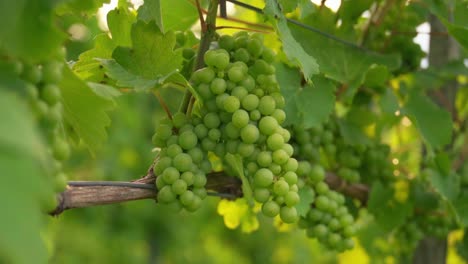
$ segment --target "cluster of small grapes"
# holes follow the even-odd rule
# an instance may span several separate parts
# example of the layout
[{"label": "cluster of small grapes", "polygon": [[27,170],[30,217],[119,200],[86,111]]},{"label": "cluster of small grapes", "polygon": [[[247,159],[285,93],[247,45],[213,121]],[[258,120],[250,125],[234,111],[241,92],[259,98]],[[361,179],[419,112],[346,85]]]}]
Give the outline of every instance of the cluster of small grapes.
[{"label": "cluster of small grapes", "polygon": [[225,158],[227,154],[239,155],[242,159],[246,176],[250,179],[254,194],[254,198],[263,205],[262,210],[265,215],[272,217],[279,215],[283,221],[289,223],[294,222],[299,218],[295,206],[299,201],[296,170],[298,165],[297,161],[292,157],[293,147],[287,143],[290,138],[290,132],[281,126],[285,119],[285,113],[282,109],[285,104],[275,77],[275,69],[271,64],[274,58],[274,53],[263,45],[262,35],[249,35],[244,32],[231,36],[221,36],[218,41],[218,49],[212,49],[205,53],[204,60],[207,66],[193,73],[191,80],[203,101],[203,105],[193,111],[201,117],[192,118],[193,132],[198,140],[206,162],[207,153],[211,152],[222,160],[226,172],[230,173],[230,167]]},{"label": "cluster of small grapes", "polygon": [[[388,145],[378,143],[374,143],[366,145],[360,144],[349,144],[345,142],[338,127],[336,118],[332,118],[325,125],[316,127],[306,130],[299,128],[294,129],[295,148],[299,150],[297,156],[303,159],[315,162],[322,162],[326,160],[330,170],[335,171],[338,176],[351,183],[361,182],[371,182],[376,179],[381,179],[388,181],[393,179],[393,165],[389,159],[390,149]],[[321,153],[326,158],[321,157]]]},{"label": "cluster of small grapes", "polygon": [[156,146],[161,148],[158,161],[153,170],[157,176],[156,185],[159,191],[157,198],[159,202],[173,206],[176,209],[184,208],[189,211],[196,211],[201,205],[202,200],[207,196],[205,186],[207,181],[206,174],[211,171],[211,165],[206,156],[206,152],[202,150],[202,137],[195,133],[195,127],[203,123],[200,118],[189,119],[184,113],[178,112],[170,119],[165,119],[160,122],[153,137],[153,142]]},{"label": "cluster of small grapes", "polygon": [[299,222],[299,227],[306,230],[307,237],[316,238],[323,244],[329,248],[335,249],[338,251],[342,251],[353,248],[354,242],[351,237],[355,235],[356,229],[354,225],[354,217],[349,213],[345,203],[345,199],[343,195],[335,191],[329,189],[328,185],[324,182],[325,178],[325,172],[322,166],[316,164],[312,165],[309,161],[300,161],[297,173],[303,179],[305,184],[312,187],[315,196],[310,208],[306,216],[301,218]]},{"label": "cluster of small grapes", "polygon": [[420,240],[424,237],[424,233],[418,224],[414,221],[408,221],[403,225],[402,225],[394,232],[392,241],[395,247],[396,251],[403,255],[408,255],[412,254],[417,247]]},{"label": "cluster of small grapes", "polygon": [[[63,118],[63,107],[61,101],[61,91],[58,85],[62,77],[62,69],[64,66],[64,54],[60,54],[59,59],[52,59],[41,64],[33,64],[17,60],[8,62],[13,64],[14,73],[21,80],[27,100],[41,127],[44,132],[44,137],[50,145],[50,166],[45,165],[53,177],[52,181],[56,192],[63,191],[66,186],[66,176],[63,172],[62,167],[62,162],[68,159],[70,155],[70,147],[65,137]],[[51,208],[55,206],[51,201],[46,201],[44,207]]]}]

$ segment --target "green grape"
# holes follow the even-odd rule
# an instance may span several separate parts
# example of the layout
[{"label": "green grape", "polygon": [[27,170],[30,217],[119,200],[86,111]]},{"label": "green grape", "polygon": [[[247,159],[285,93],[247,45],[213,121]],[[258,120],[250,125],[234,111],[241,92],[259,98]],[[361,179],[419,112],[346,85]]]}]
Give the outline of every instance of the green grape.
[{"label": "green grape", "polygon": [[163,171],[162,176],[163,179],[166,184],[173,184],[176,180],[180,178],[180,172],[174,167],[168,167]]},{"label": "green grape", "polygon": [[172,192],[177,195],[180,195],[186,192],[187,188],[187,184],[184,180],[180,179],[177,179],[172,185]]},{"label": "green grape", "polygon": [[269,149],[273,151],[281,149],[284,145],[285,144],[284,139],[282,136],[276,133],[274,134],[273,134],[267,138],[267,145]]},{"label": "green grape", "polygon": [[249,116],[248,112],[242,109],[238,109],[233,113],[232,120],[232,124],[236,127],[240,129],[244,127],[248,124],[249,120]]},{"label": "green grape", "polygon": [[190,155],[185,153],[181,153],[179,154],[178,154],[174,157],[173,162],[174,167],[181,172],[189,171],[192,164],[192,159]]},{"label": "green grape", "polygon": [[280,210],[280,217],[283,222],[288,223],[293,223],[297,221],[298,219],[298,215],[297,211],[295,207],[291,207],[283,206]]},{"label": "green grape", "polygon": [[232,113],[239,109],[240,105],[240,102],[238,98],[234,96],[228,96],[224,101],[224,108],[226,112]]},{"label": "green grape", "polygon": [[174,127],[179,128],[180,128],[187,123],[187,117],[184,113],[180,112],[177,112],[172,116],[172,120]]},{"label": "green grape", "polygon": [[291,171],[287,171],[283,176],[283,177],[288,184],[291,185],[296,184],[298,179],[297,174],[295,172]]},{"label": "green grape", "polygon": [[159,191],[157,197],[158,201],[162,202],[163,203],[170,203],[176,200],[176,196],[169,185],[165,186],[160,190]]},{"label": "green grape", "polygon": [[228,70],[228,76],[230,81],[237,83],[241,81],[245,78],[245,75],[241,68],[237,67],[233,67]]},{"label": "green grape", "polygon": [[227,87],[225,80],[220,78],[216,78],[211,82],[210,87],[210,89],[213,94],[218,94],[216,95],[223,94]]},{"label": "green grape", "polygon": [[241,103],[243,108],[248,111],[251,111],[257,108],[259,104],[259,99],[256,95],[252,94],[249,94],[243,98]]},{"label": "green grape", "polygon": [[249,124],[243,128],[242,129],[240,134],[242,141],[248,144],[254,143],[258,140],[259,136],[259,132],[258,128],[255,125]]},{"label": "green grape", "polygon": [[234,48],[235,42],[234,38],[232,36],[226,35],[222,35],[218,40],[219,47],[228,51],[232,50]]},{"label": "green grape", "polygon": [[252,38],[247,41],[247,48],[248,52],[253,56],[251,57],[258,57],[262,54],[263,50],[263,46],[260,40]]},{"label": "green grape", "polygon": [[249,62],[250,58],[250,55],[246,48],[238,48],[234,53],[234,59],[237,61],[241,61],[246,63]]},{"label": "green grape", "polygon": [[263,214],[270,217],[274,217],[280,213],[280,206],[274,201],[268,201],[263,204],[262,209]]},{"label": "green grape", "polygon": [[258,109],[263,115],[271,115],[274,111],[276,108],[276,103],[273,97],[267,95],[262,97],[259,102]]},{"label": "green grape", "polygon": [[211,82],[215,77],[215,72],[210,68],[202,68],[193,73],[192,78],[196,81],[200,82],[201,83],[205,83],[207,84]]},{"label": "green grape", "polygon": [[196,173],[194,176],[194,181],[193,183],[194,187],[204,187],[206,184],[207,180],[206,176],[202,173]]},{"label": "green grape", "polygon": [[197,135],[194,132],[190,131],[185,131],[179,136],[178,140],[179,144],[184,150],[188,150],[192,149],[197,145],[198,141]]},{"label": "green grape", "polygon": [[247,89],[242,86],[236,86],[236,87],[232,89],[231,94],[236,97],[240,100],[242,100],[246,95],[247,97],[248,93]]},{"label": "green grape", "polygon": [[293,191],[289,191],[285,196],[285,202],[288,207],[290,207],[294,206],[299,203],[300,199],[300,198],[297,192]]},{"label": "green grape", "polygon": [[181,204],[185,206],[186,207],[193,203],[195,196],[193,192],[189,190],[187,190],[180,196],[180,200]]},{"label": "green grape", "polygon": [[277,149],[279,150],[275,150],[272,155],[273,162],[279,165],[281,165],[287,162],[289,158],[289,156],[286,152],[286,151],[282,149]]},{"label": "green grape", "polygon": [[41,90],[41,98],[50,106],[52,106],[59,102],[61,95],[60,88],[57,86],[53,84],[47,84],[43,86]]},{"label": "green grape", "polygon": [[57,160],[61,161],[66,160],[69,158],[70,154],[70,147],[68,143],[63,139],[59,138],[55,138],[55,139],[52,146],[52,151],[53,157]]},{"label": "green grape", "polygon": [[213,141],[216,142],[221,138],[221,134],[220,130],[216,128],[213,128],[209,130],[208,134],[208,138]]},{"label": "green grape", "polygon": [[255,188],[254,193],[254,198],[257,202],[262,203],[263,203],[267,202],[270,197],[271,193],[270,192],[267,188]]},{"label": "green grape", "polygon": [[206,127],[211,129],[212,128],[218,128],[221,122],[220,118],[219,117],[216,113],[209,113],[207,114],[206,114],[203,120]]},{"label": "green grape", "polygon": [[[273,174],[270,170],[265,168],[261,168],[255,173],[254,178],[254,184],[259,187],[266,187],[270,186],[273,182],[274,175]],[[288,188],[289,190],[289,185]]]},{"label": "green grape", "polygon": [[274,183],[273,190],[275,194],[279,196],[283,196],[287,194],[289,190],[289,184],[284,180],[280,179]]},{"label": "green grape", "polygon": [[62,69],[64,64],[62,62],[54,61],[50,61],[42,65],[42,78],[43,82],[48,83],[58,83],[61,81],[62,77]]},{"label": "green grape", "polygon": [[268,136],[273,134],[277,129],[279,126],[279,125],[276,119],[270,116],[266,116],[262,118],[261,118],[259,122],[259,129],[261,133]]},{"label": "green grape", "polygon": [[259,153],[257,157],[257,162],[260,166],[265,167],[269,167],[272,162],[272,157],[271,152],[263,151]]},{"label": "green grape", "polygon": [[189,186],[193,185],[194,181],[194,176],[193,172],[190,171],[186,171],[181,174],[180,179],[182,180],[186,183],[187,187],[191,187]]}]

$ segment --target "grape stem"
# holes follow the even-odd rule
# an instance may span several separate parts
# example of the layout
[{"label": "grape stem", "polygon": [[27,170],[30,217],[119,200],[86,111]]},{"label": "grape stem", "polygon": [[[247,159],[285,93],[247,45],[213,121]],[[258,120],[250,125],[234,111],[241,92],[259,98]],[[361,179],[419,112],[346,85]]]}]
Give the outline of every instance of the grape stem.
[{"label": "grape stem", "polygon": [[[197,8],[199,12],[200,20],[202,27],[202,34],[195,64],[194,65],[194,71],[195,71],[204,67],[204,55],[209,48],[212,40],[214,39],[216,31],[216,22],[219,0],[210,0],[207,14],[205,19],[203,19],[201,8],[197,0]],[[191,93],[188,89],[184,95],[179,111],[183,113],[188,113],[192,111],[189,109],[191,97],[192,97]]]},{"label": "grape stem", "polygon": [[170,111],[170,110],[165,102],[161,96],[159,92],[155,91],[153,92],[154,94],[157,98],[161,106],[164,110],[165,111],[167,116],[168,116],[168,118],[172,120],[172,115]]}]

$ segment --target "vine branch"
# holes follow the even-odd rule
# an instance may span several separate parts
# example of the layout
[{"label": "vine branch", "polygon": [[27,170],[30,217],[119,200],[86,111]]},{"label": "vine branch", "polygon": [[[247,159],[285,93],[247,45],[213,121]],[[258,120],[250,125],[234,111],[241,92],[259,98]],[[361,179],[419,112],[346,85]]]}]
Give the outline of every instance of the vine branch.
[{"label": "vine branch", "polygon": [[[156,177],[153,171],[154,163],[143,178],[130,182],[104,181],[73,181],[69,182],[66,190],[58,195],[58,206],[49,214],[53,216],[59,215],[66,210],[76,208],[82,208],[101,205],[113,204],[136,200],[150,199],[156,201],[157,191],[155,184]],[[208,195],[231,199],[242,197],[242,191],[240,179],[226,175],[224,172],[214,172],[207,175],[207,183],[206,187]],[[368,198],[369,188],[362,184],[347,184],[339,177],[331,173],[327,173],[326,181],[330,188],[349,196],[359,200],[362,204],[366,204]]]}]

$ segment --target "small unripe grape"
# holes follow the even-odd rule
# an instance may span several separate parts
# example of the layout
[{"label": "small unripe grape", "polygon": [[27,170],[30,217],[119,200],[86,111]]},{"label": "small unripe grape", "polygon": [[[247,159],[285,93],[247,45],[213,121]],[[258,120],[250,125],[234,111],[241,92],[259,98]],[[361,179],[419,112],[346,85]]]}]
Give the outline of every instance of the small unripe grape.
[{"label": "small unripe grape", "polygon": [[259,104],[259,99],[256,95],[252,94],[249,94],[243,98],[241,104],[242,102],[242,107],[248,111],[251,111],[257,108]]},{"label": "small unripe grape", "polygon": [[218,128],[221,122],[219,116],[215,113],[211,112],[211,113],[206,114],[203,120],[206,127],[211,129],[212,128]]},{"label": "small unripe grape", "polygon": [[248,51],[244,48],[238,48],[234,53],[234,59],[237,61],[241,61],[247,63],[250,59],[250,55]]},{"label": "small unripe grape", "polygon": [[328,210],[330,202],[328,198],[325,196],[321,195],[317,197],[315,201],[315,206],[316,204],[317,209],[324,211]]},{"label": "small unripe grape", "polygon": [[257,110],[256,109],[251,111],[249,117],[250,115],[250,120],[255,121],[256,121],[260,120],[261,116],[261,113]]},{"label": "small unripe grape", "polygon": [[192,78],[196,81],[201,82],[199,83],[204,83],[208,84],[209,83],[213,80],[215,76],[215,72],[210,68],[203,68],[198,70],[193,73]]},{"label": "small unripe grape", "polygon": [[198,138],[201,139],[202,139],[208,135],[208,131],[207,127],[203,124],[199,124],[195,126],[194,131]]},{"label": "small unripe grape", "polygon": [[297,174],[295,172],[291,171],[287,171],[283,176],[286,182],[290,185],[296,184],[298,179]]},{"label": "small unripe grape", "polygon": [[240,85],[246,89],[248,91],[252,91],[255,87],[255,80],[252,76],[248,75],[245,79],[240,82]]},{"label": "small unripe grape", "polygon": [[262,54],[263,50],[263,46],[261,42],[258,39],[252,38],[247,41],[247,48],[248,52],[253,56],[251,57],[258,57]]},{"label": "small unripe grape", "polygon": [[247,144],[243,142],[241,142],[238,146],[238,151],[237,151],[241,156],[246,158],[252,155],[253,151],[254,153],[255,148],[253,144]]},{"label": "small unripe grape", "polygon": [[184,113],[180,112],[177,112],[172,116],[172,120],[174,127],[179,128],[180,128],[187,123],[187,117]]},{"label": "small unripe grape", "polygon": [[269,190],[266,188],[256,188],[254,191],[254,198],[257,202],[262,203],[263,203],[267,202],[270,196],[271,195]]},{"label": "small unripe grape", "polygon": [[300,199],[300,198],[297,192],[293,191],[289,191],[285,196],[285,204],[289,207],[295,206],[295,205],[299,203]]},{"label": "small unripe grape", "polygon": [[208,138],[213,141],[216,142],[220,139],[221,135],[221,134],[220,130],[216,128],[213,128],[209,130],[208,134]]},{"label": "small unripe grape", "polygon": [[232,113],[239,109],[240,105],[240,102],[238,98],[234,96],[228,96],[224,101],[224,108],[227,112]]},{"label": "small unripe grape", "polygon": [[284,139],[280,134],[274,133],[267,138],[267,145],[270,150],[274,151],[282,148],[284,145],[285,144]]},{"label": "small unripe grape", "polygon": [[185,209],[191,212],[193,212],[197,210],[201,207],[202,202],[201,198],[196,195],[194,195],[192,202],[186,206],[185,205]]},{"label": "small unripe grape", "polygon": [[194,180],[194,176],[193,172],[189,171],[182,173],[180,177],[187,185],[188,186],[194,185],[193,184]]},{"label": "small unripe grape", "polygon": [[218,95],[224,93],[224,90],[225,92],[227,86],[225,80],[220,78],[215,78],[211,83],[210,88],[213,93]]},{"label": "small unripe grape", "polygon": [[202,173],[196,173],[194,176],[194,181],[193,183],[194,187],[204,187],[206,184],[207,180],[206,175],[205,175]]},{"label": "small unripe grape", "polygon": [[295,207],[291,207],[283,206],[280,210],[280,217],[283,222],[288,223],[293,223],[297,221],[299,217],[297,211]]},{"label": "small unripe grape", "polygon": [[173,190],[174,194],[179,195],[183,194],[187,189],[187,184],[184,180],[180,179],[177,179],[172,185],[172,192]]},{"label": "small unripe grape", "polygon": [[173,184],[178,178],[179,180],[180,175],[179,171],[176,168],[172,167],[168,167],[163,171],[162,176],[163,179],[166,184]]},{"label": "small unripe grape", "polygon": [[298,161],[294,158],[289,158],[286,164],[283,165],[283,169],[286,171],[291,172],[295,172],[297,170],[298,166]]},{"label": "small unripe grape", "polygon": [[60,99],[61,94],[60,89],[57,85],[53,84],[47,84],[43,86],[41,90],[41,97],[44,101],[48,103],[49,106],[52,106],[56,104]]},{"label": "small unripe grape", "polygon": [[264,48],[261,56],[263,60],[264,60],[268,63],[272,63],[274,61],[275,55],[274,51],[268,48]]},{"label": "small unripe grape", "polygon": [[47,83],[58,83],[61,81],[62,77],[62,69],[64,64],[62,62],[56,61],[50,61],[42,65],[42,80]]},{"label": "small unripe grape", "polygon": [[173,162],[174,167],[181,172],[184,172],[190,170],[192,163],[192,159],[189,154],[184,153],[180,153],[174,157]]},{"label": "small unripe grape", "polygon": [[262,207],[262,211],[265,215],[270,217],[274,217],[280,213],[280,206],[274,201],[269,201],[265,203],[264,203]]},{"label": "small unripe grape", "polygon": [[321,181],[322,182],[318,182],[315,186],[315,189],[318,194],[322,194],[324,195],[328,193],[329,192],[329,188],[327,184],[325,182]]},{"label": "small unripe grape", "polygon": [[232,36],[226,35],[224,35],[220,37],[218,41],[219,47],[228,51],[232,50],[234,47],[234,38]]},{"label": "small unripe grape", "polygon": [[248,95],[248,91],[242,86],[237,86],[231,90],[231,95],[236,97],[240,100],[241,100],[246,96]]},{"label": "small unripe grape", "polygon": [[259,122],[259,128],[261,133],[265,135],[271,135],[275,132],[278,127],[278,123],[276,119],[270,116],[266,116],[262,118],[261,118]]},{"label": "small unripe grape", "polygon": [[42,79],[42,73],[38,66],[36,65],[26,65],[28,64],[24,65],[24,68],[22,76],[25,80],[33,84],[35,84],[39,83]]},{"label": "small unripe grape", "polygon": [[275,163],[279,165],[281,165],[287,162],[289,158],[289,155],[283,149],[279,149],[275,151],[274,151],[272,155],[273,161]]},{"label": "small unripe grape", "polygon": [[265,167],[271,166],[270,165],[272,161],[272,157],[271,152],[263,151],[259,153],[257,157],[257,162],[260,166]]},{"label": "small unripe grape", "polygon": [[321,165],[315,164],[316,165],[312,165],[310,173],[308,175],[309,179],[313,182],[320,182],[324,180],[325,178],[325,171]]},{"label": "small unripe grape", "polygon": [[178,140],[179,144],[182,148],[183,149],[188,150],[192,149],[197,145],[198,139],[195,133],[191,131],[186,131],[181,134],[180,135]]},{"label": "small unripe grape", "polygon": [[159,202],[165,203],[169,203],[175,201],[176,197],[176,196],[173,191],[172,192],[171,186],[167,185],[168,186],[164,186],[161,190],[159,190],[157,197]]},{"label": "small unripe grape", "polygon": [[286,115],[284,111],[285,110],[279,109],[275,109],[271,116],[279,123],[277,124],[282,124],[286,119]]},{"label": "small unripe grape", "polygon": [[287,182],[281,179],[274,183],[273,190],[275,194],[279,196],[283,196],[287,194],[289,190],[289,186]]},{"label": "small unripe grape", "polygon": [[195,56],[195,51],[193,49],[189,48],[184,48],[182,52],[182,53],[184,59],[189,60]]},{"label": "small unripe grape", "polygon": [[173,158],[184,151],[182,149],[179,145],[175,144],[173,144],[168,147],[167,148],[167,155],[171,158]]},{"label": "small unripe grape", "polygon": [[187,206],[193,202],[195,196],[193,192],[189,190],[185,191],[180,197],[180,202],[185,206]]},{"label": "small unripe grape", "polygon": [[270,96],[267,95],[262,97],[259,102],[258,109],[263,115],[271,115],[274,111],[276,108],[276,103],[274,99]]},{"label": "small unripe grape", "polygon": [[270,163],[269,169],[276,175],[277,175],[281,172],[281,168],[282,169],[280,165],[273,163],[271,165]]},{"label": "small unripe grape", "polygon": [[208,100],[214,96],[212,92],[211,93],[210,85],[204,83],[197,85],[196,89],[200,95],[204,100]]},{"label": "small unripe grape", "polygon": [[53,157],[57,160],[61,161],[66,160],[69,158],[70,154],[70,147],[68,143],[63,139],[59,138],[55,138],[55,139],[53,143],[52,150]]},{"label": "small unripe grape", "polygon": [[229,80],[236,83],[242,81],[245,77],[245,75],[242,69],[238,67],[233,67],[228,70],[228,74]]},{"label": "small unripe grape", "polygon": [[254,182],[255,186],[262,187],[266,187],[270,186],[273,182],[274,175],[273,174],[270,170],[265,168],[261,168],[255,173],[254,178]]},{"label": "small unripe grape", "polygon": [[240,134],[242,139],[244,142],[249,144],[254,143],[258,140],[259,136],[259,132],[256,126],[252,125],[253,124],[249,124],[243,128],[242,129]]},{"label": "small unripe grape", "polygon": [[226,133],[227,137],[231,139],[236,139],[240,136],[240,132],[238,128],[231,122],[225,126],[224,133]]},{"label": "small unripe grape", "polygon": [[249,116],[248,112],[242,109],[238,109],[233,113],[232,120],[232,124],[239,129],[245,127],[248,123],[250,119]]}]

